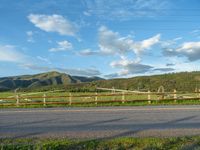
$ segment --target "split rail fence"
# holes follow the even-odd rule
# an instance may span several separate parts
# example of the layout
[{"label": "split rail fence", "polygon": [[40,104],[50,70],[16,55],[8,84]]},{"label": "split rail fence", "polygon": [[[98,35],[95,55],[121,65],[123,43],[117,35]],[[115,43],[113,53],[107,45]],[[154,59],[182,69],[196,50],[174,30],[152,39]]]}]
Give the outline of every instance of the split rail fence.
[{"label": "split rail fence", "polygon": [[50,95],[45,94],[37,96],[23,96],[18,95],[18,94],[12,97],[2,97],[2,99],[0,95],[0,106],[16,106],[37,105],[41,105],[45,106],[50,105],[65,105],[69,106],[73,105],[92,104],[99,105],[97,104],[110,103],[120,103],[141,102],[145,102],[149,104],[156,102],[167,101],[175,101],[173,102],[188,100],[200,100],[200,91],[191,93],[190,91],[190,96],[186,96],[188,95],[188,93],[182,92],[178,92],[175,90],[172,92],[164,92],[160,93],[156,92],[152,92],[148,91],[149,92],[133,93],[124,92],[106,93],[102,93],[83,94],[79,95],[76,93],[68,93],[64,95],[63,94]]}]

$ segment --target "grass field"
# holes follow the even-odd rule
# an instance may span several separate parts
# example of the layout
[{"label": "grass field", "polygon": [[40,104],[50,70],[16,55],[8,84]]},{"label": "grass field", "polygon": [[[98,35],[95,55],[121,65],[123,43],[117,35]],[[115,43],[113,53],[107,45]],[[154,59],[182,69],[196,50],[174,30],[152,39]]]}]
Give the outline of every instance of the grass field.
[{"label": "grass field", "polygon": [[62,149],[71,150],[133,150],[131,149],[138,150],[162,150],[166,149],[175,150],[189,150],[193,149],[195,150],[200,149],[200,136],[195,136],[197,137],[185,137],[163,138],[119,138],[115,139],[97,140],[84,140],[86,141],[80,140],[58,139],[0,139],[0,149],[3,150],[42,150],[40,149],[47,150],[64,150]]}]

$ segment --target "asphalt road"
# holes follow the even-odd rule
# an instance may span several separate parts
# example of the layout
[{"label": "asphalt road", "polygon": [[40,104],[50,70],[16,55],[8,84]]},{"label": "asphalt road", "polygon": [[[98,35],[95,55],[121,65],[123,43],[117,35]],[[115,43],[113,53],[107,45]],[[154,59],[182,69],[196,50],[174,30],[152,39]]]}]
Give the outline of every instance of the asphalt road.
[{"label": "asphalt road", "polygon": [[0,138],[26,138],[30,137],[49,138],[62,138],[66,137],[71,138],[95,138],[102,139],[128,136],[139,137],[164,137],[175,136],[196,135],[200,135],[200,104],[195,106],[157,106],[135,107],[110,107],[88,108],[52,108],[14,109],[0,109]]}]

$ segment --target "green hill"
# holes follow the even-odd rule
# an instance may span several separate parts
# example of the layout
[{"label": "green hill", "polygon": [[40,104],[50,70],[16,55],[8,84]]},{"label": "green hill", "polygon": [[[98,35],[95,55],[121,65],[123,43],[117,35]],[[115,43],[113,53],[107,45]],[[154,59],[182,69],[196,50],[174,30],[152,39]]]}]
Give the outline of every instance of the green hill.
[{"label": "green hill", "polygon": [[171,91],[176,88],[179,91],[193,91],[198,88],[200,88],[200,72],[189,72],[173,73],[160,75],[146,76],[142,76],[130,78],[113,79],[107,80],[97,77],[90,77],[92,78],[77,76],[71,76],[63,73],[55,72],[49,72],[47,73],[38,74],[34,75],[30,75],[11,77],[0,78],[0,91],[9,90],[13,90],[17,88],[21,88],[21,90],[26,91],[43,91],[56,89],[61,90],[80,92],[81,91],[96,91],[96,87],[114,88],[123,89],[134,90],[147,91],[148,89],[152,91],[157,91],[160,86],[163,86],[165,89],[165,91]]},{"label": "green hill", "polygon": [[179,91],[193,91],[198,88],[200,88],[200,72],[183,72],[179,73],[175,73],[159,75],[148,76],[144,76],[136,77],[125,79],[116,79],[100,81],[96,81],[96,86],[101,87],[113,88],[112,87],[123,89],[134,90],[141,90],[147,91],[148,89],[152,91],[157,91],[160,86],[162,86],[164,87],[166,91],[173,91],[171,90],[176,89]]},{"label": "green hill", "polygon": [[113,79],[107,80],[94,81],[89,83],[84,83],[72,85],[68,85],[67,87],[59,87],[67,90],[76,91],[95,91],[96,87],[111,88],[121,89],[134,90],[146,91],[150,90],[153,91],[157,91],[160,86],[164,86],[165,91],[172,91],[175,89],[179,91],[194,91],[199,88],[200,90],[200,72],[183,72],[179,73],[174,73],[158,75],[146,76],[141,76],[130,78]]},{"label": "green hill", "polygon": [[95,77],[90,77],[92,78],[85,77],[71,76],[64,73],[55,72],[54,70],[54,72],[50,72],[33,75],[26,75],[20,76],[8,77],[0,78],[0,91],[11,90],[18,89],[16,88],[28,89],[32,89],[44,87],[48,86],[52,86],[65,85],[77,83],[88,82],[99,80],[101,80],[101,78]]}]

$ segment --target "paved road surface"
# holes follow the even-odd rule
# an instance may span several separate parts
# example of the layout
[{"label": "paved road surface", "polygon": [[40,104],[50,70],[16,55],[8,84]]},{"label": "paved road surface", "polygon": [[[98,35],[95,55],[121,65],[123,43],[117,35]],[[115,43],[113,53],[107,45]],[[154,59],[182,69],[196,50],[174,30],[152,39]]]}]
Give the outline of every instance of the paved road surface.
[{"label": "paved road surface", "polygon": [[9,137],[16,138],[32,137],[47,138],[51,137],[56,138],[68,137],[69,138],[110,138],[126,136],[141,137],[165,137],[172,136],[195,135],[200,135],[200,105],[198,106],[157,106],[135,107],[110,107],[88,108],[54,108],[20,109],[0,109],[0,138],[5,138]]}]

